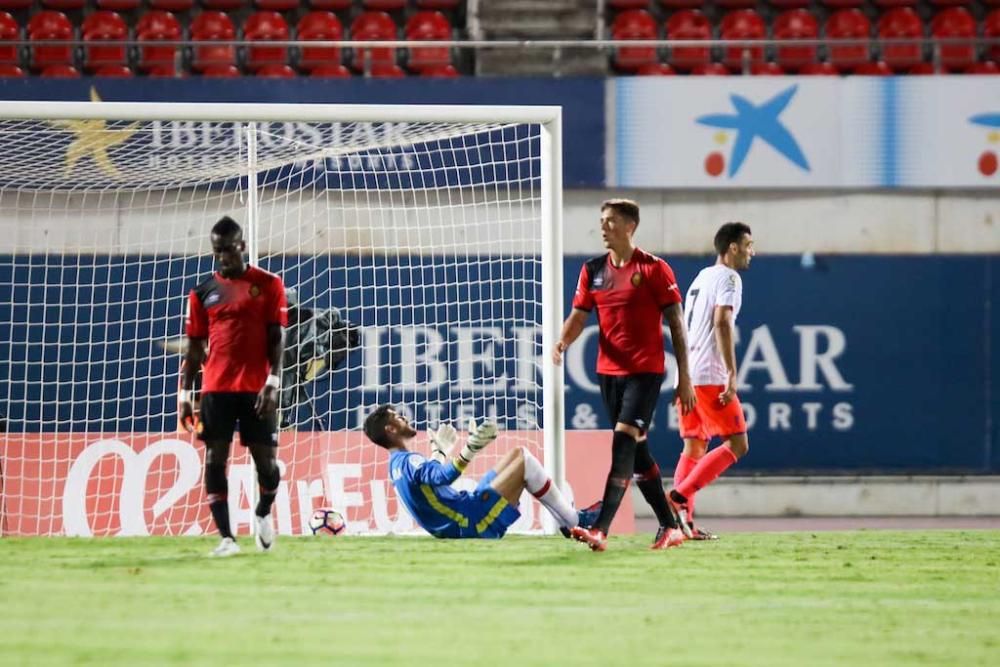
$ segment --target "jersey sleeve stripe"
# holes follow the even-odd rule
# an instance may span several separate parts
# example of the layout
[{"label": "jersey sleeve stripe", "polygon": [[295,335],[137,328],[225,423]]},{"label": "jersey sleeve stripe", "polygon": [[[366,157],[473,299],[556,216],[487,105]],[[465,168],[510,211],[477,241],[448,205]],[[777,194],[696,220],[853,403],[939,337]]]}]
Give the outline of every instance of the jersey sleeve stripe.
[{"label": "jersey sleeve stripe", "polygon": [[462,514],[444,505],[436,495],[431,486],[425,484],[421,484],[420,489],[425,498],[433,509],[447,518],[455,522],[459,527],[466,528],[469,524],[469,519]]}]

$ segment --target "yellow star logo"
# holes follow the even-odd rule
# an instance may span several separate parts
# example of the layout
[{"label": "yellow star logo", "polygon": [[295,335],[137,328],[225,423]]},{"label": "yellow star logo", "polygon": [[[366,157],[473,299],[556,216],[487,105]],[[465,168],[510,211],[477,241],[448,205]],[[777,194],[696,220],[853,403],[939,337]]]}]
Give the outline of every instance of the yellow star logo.
[{"label": "yellow star logo", "polygon": [[[126,142],[138,129],[139,123],[135,122],[122,129],[113,130],[106,128],[106,120],[70,120],[66,121],[51,121],[52,126],[73,132],[75,138],[66,150],[64,174],[69,177],[80,160],[90,156],[104,174],[119,180],[123,176],[108,155],[109,150]],[[91,87],[90,98],[93,103],[102,101],[94,87]]]}]

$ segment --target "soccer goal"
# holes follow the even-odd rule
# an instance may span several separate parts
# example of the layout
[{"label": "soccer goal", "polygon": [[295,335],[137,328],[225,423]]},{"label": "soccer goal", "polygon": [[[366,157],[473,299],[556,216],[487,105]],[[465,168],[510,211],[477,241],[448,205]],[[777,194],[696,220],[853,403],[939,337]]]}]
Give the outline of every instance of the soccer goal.
[{"label": "soccer goal", "polygon": [[[302,534],[313,508],[333,506],[344,514],[353,533],[412,532],[415,526],[392,492],[385,453],[366,441],[359,429],[367,413],[381,402],[395,403],[422,432],[448,420],[461,429],[471,417],[497,420],[504,433],[466,477],[478,477],[514,445],[532,448],[556,480],[563,481],[563,377],[548,359],[562,318],[561,117],[558,107],[167,104],[0,102],[0,336],[0,413],[0,532],[5,535],[199,535],[213,530],[201,487],[203,447],[176,426],[176,399],[187,292],[213,271],[208,230],[223,214],[243,224],[251,263],[281,275],[290,292],[279,456],[284,475],[274,511],[279,534]],[[256,485],[247,451],[234,444],[229,470],[229,499],[234,529],[248,534]],[[534,501],[523,503],[519,531],[544,531],[543,513]]]}]

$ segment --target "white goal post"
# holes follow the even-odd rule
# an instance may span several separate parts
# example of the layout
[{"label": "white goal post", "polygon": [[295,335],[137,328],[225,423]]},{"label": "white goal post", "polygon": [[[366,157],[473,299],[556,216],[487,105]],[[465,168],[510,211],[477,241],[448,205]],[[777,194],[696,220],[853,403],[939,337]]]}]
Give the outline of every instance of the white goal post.
[{"label": "white goal post", "polygon": [[[294,307],[282,394],[281,464],[284,472],[275,511],[279,533],[302,534],[313,507],[332,506],[343,511],[354,532],[411,532],[414,526],[391,495],[386,460],[357,431],[365,413],[382,401],[401,405],[421,432],[448,420],[460,427],[469,416],[496,418],[504,431],[493,452],[476,460],[476,477],[513,446],[532,447],[559,486],[565,488],[563,375],[549,360],[563,318],[561,108],[541,106],[475,106],[139,103],[91,102],[0,101],[0,327],[9,344],[0,355],[0,444],[0,535],[93,535],[202,534],[212,531],[201,488],[201,446],[176,430],[175,396],[187,292],[213,271],[207,232],[221,215],[230,215],[243,225],[250,261],[283,276]],[[236,532],[248,532],[255,488],[249,456],[234,445],[229,474],[231,515]],[[534,501],[523,503],[518,530],[553,532],[554,525]]]}]

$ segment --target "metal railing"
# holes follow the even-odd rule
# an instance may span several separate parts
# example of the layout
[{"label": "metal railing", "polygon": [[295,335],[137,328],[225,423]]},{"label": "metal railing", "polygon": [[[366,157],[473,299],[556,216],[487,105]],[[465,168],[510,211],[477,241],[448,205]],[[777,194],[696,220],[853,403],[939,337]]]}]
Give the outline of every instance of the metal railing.
[{"label": "metal railing", "polygon": [[[75,59],[84,63],[83,55],[88,48],[105,48],[124,47],[133,52],[128,60],[138,62],[138,51],[143,48],[176,47],[179,61],[173,64],[180,66],[191,59],[193,53],[200,47],[233,47],[241,55],[251,48],[285,48],[290,50],[291,65],[303,48],[338,48],[350,54],[361,50],[364,74],[371,74],[371,49],[386,48],[402,49],[447,48],[460,53],[474,52],[484,49],[508,49],[513,51],[540,50],[551,51],[554,76],[559,76],[564,62],[564,49],[591,49],[611,55],[617,49],[653,48],[659,50],[659,61],[669,61],[664,55],[676,48],[708,48],[711,61],[721,61],[721,53],[736,48],[742,49],[743,72],[748,73],[755,62],[753,53],[763,49],[764,61],[774,60],[775,49],[786,47],[817,47],[817,60],[823,61],[823,49],[834,47],[866,46],[871,60],[887,47],[917,46],[930,54],[936,72],[943,72],[942,48],[969,46],[979,50],[1000,47],[1000,37],[954,38],[922,38],[780,39],[742,40],[709,39],[705,40],[567,40],[563,39],[435,40],[420,41],[404,40],[220,40],[142,40],[132,39],[108,41],[94,40],[13,40],[2,42],[6,46],[21,47],[23,63],[31,62],[31,46],[67,46],[77,51]],[[88,61],[88,65],[105,64]]]}]

